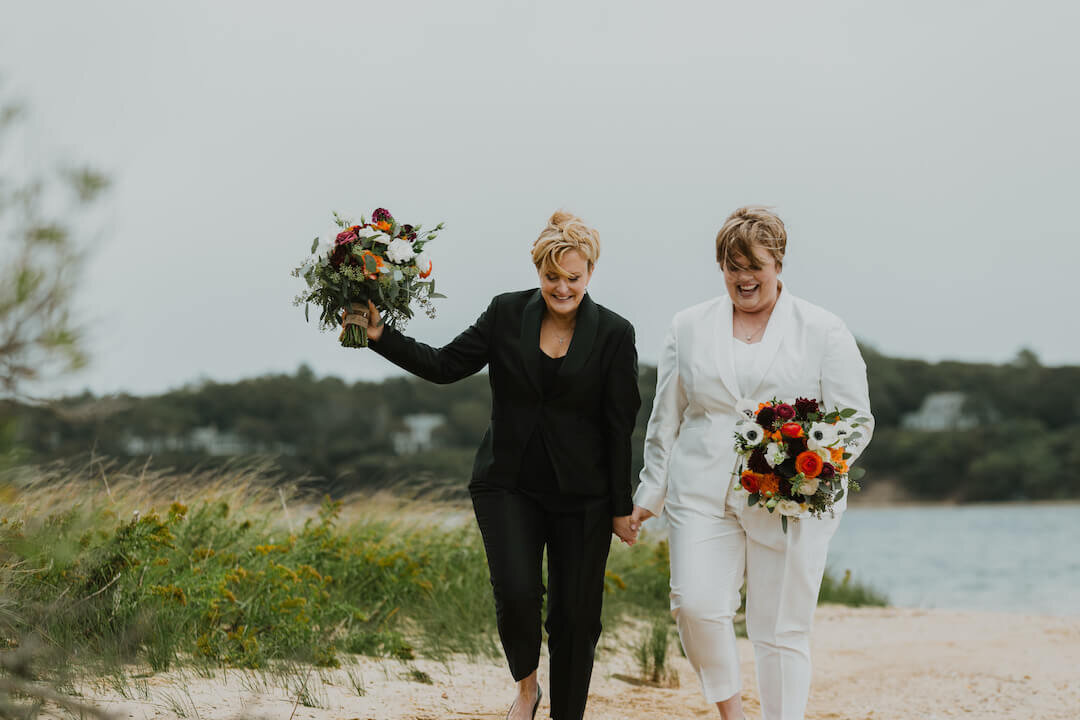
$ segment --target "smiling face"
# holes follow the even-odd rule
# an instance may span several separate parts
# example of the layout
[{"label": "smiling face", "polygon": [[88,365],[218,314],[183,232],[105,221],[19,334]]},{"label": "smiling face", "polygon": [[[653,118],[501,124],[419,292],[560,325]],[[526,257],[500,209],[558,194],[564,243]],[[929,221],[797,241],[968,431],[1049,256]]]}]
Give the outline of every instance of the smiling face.
[{"label": "smiling face", "polygon": [[730,253],[723,268],[724,281],[729,295],[737,309],[747,313],[754,313],[769,309],[776,301],[779,291],[779,278],[780,268],[770,251],[761,247],[753,247],[753,258],[747,258],[740,254]]},{"label": "smiling face", "polygon": [[565,276],[554,266],[540,267],[538,271],[541,292],[548,309],[552,314],[562,317],[573,317],[585,294],[592,272],[587,260],[579,251],[571,249],[562,253],[555,261],[566,272]]}]

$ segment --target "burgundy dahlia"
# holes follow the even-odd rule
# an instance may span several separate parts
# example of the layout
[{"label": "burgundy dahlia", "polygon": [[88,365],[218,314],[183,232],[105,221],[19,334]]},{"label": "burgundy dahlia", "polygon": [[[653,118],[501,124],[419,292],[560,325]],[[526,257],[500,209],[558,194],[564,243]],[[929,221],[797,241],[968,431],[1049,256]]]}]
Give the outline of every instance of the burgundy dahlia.
[{"label": "burgundy dahlia", "polygon": [[775,422],[776,418],[776,412],[772,407],[767,406],[758,411],[756,418],[756,422],[764,428],[770,429]]},{"label": "burgundy dahlia", "polygon": [[795,457],[790,457],[775,468],[774,473],[782,479],[789,479],[794,477],[798,472],[796,468]]},{"label": "burgundy dahlia", "polygon": [[752,471],[761,474],[768,474],[773,472],[772,468],[769,464],[766,459],[764,450],[759,447],[753,450],[748,460],[748,468]]},{"label": "burgundy dahlia", "polygon": [[790,456],[795,457],[808,450],[807,442],[805,438],[787,438],[785,441]]},{"label": "burgundy dahlia", "polygon": [[786,422],[794,418],[796,414],[796,410],[790,405],[786,403],[781,403],[774,408],[777,416],[782,422]]},{"label": "burgundy dahlia", "polygon": [[349,242],[346,242],[336,245],[330,257],[330,263],[336,269],[340,268],[343,264],[347,263],[354,266],[358,264],[357,260],[352,254],[353,245]]},{"label": "burgundy dahlia", "polygon": [[795,409],[797,417],[801,420],[807,420],[809,414],[819,412],[819,407],[817,401],[812,399],[798,398],[795,402]]},{"label": "burgundy dahlia", "polygon": [[373,213],[372,218],[373,222],[392,222],[393,218],[390,212],[384,208],[378,208]]},{"label": "burgundy dahlia", "polygon": [[836,472],[835,468],[832,464],[828,463],[824,463],[818,477],[824,480],[830,480],[835,477]]}]

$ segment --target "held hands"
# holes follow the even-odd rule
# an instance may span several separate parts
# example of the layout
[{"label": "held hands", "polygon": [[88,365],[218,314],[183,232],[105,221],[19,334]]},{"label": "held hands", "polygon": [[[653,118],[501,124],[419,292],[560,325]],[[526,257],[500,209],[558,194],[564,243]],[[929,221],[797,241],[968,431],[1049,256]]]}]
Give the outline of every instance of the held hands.
[{"label": "held hands", "polygon": [[637,539],[638,530],[631,527],[631,515],[614,517],[612,522],[614,535],[615,533],[622,542],[630,546],[634,545]]},{"label": "held hands", "polygon": [[649,510],[641,506],[635,505],[632,513],[629,517],[629,523],[631,529],[635,535],[639,532],[643,522],[648,519],[655,516],[655,514]]},{"label": "held hands", "polygon": [[[368,301],[368,306],[366,318],[364,314],[360,312],[347,312],[342,322],[343,327],[349,324],[357,324],[365,327],[367,332],[367,336],[369,340],[377,342],[381,337],[384,327],[380,314],[372,302]],[[354,304],[353,310],[357,310],[357,304]]]}]

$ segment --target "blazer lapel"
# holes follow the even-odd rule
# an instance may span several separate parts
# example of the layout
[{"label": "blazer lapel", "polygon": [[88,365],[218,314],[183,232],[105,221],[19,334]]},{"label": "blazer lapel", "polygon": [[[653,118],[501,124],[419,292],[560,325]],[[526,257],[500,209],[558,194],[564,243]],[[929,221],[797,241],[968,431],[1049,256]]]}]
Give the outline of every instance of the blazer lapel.
[{"label": "blazer lapel", "polygon": [[599,310],[587,292],[579,305],[574,332],[567,354],[559,370],[558,376],[563,377],[573,376],[582,369],[591,353],[597,334],[599,323]]},{"label": "blazer lapel", "polygon": [[544,307],[544,303],[541,293],[538,289],[526,304],[523,313],[519,348],[523,363],[525,374],[538,394],[541,393],[539,346],[540,330]]},{"label": "blazer lapel", "polygon": [[733,304],[730,298],[725,296],[719,305],[720,316],[717,321],[718,331],[717,340],[718,346],[716,356],[721,381],[736,400],[741,397],[734,367],[734,360],[731,346],[733,335]]},{"label": "blazer lapel", "polygon": [[[781,292],[762,339],[758,357],[746,386],[750,391],[746,397],[757,400],[764,400],[764,398],[756,398],[755,394],[777,358],[783,339],[787,334],[792,318],[793,304],[790,291],[784,288]],[[787,398],[788,403],[795,398]]]}]

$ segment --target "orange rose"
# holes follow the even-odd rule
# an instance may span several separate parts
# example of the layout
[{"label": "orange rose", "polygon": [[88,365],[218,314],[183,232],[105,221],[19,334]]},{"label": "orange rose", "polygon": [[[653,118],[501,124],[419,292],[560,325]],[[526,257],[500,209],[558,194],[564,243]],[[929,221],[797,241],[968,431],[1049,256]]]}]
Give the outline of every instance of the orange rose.
[{"label": "orange rose", "polygon": [[820,456],[815,452],[811,451],[806,451],[801,453],[797,456],[795,464],[796,470],[808,478],[816,478],[821,472],[824,463]]},{"label": "orange rose", "polygon": [[740,482],[743,488],[750,493],[757,493],[760,487],[760,476],[752,471],[744,471],[741,475]]},{"label": "orange rose", "polygon": [[804,432],[801,425],[799,423],[791,422],[781,426],[780,431],[783,435],[789,438],[799,438],[804,437]]}]

